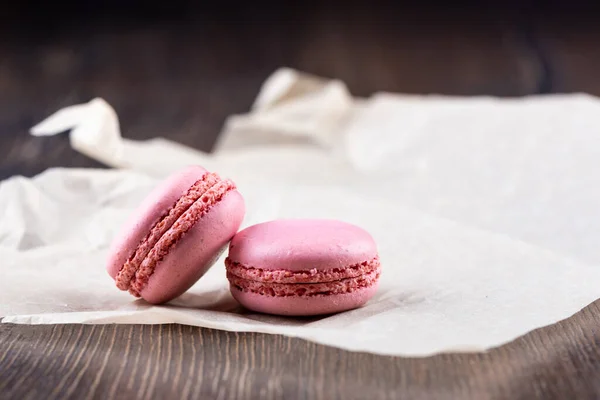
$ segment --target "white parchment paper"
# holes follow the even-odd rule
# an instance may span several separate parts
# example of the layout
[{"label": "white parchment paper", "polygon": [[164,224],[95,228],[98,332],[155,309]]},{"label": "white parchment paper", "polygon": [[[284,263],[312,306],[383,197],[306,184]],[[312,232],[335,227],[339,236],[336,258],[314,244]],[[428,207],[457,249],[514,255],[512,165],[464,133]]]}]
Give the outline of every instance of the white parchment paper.
[{"label": "white parchment paper", "polygon": [[[115,168],[109,170],[51,169],[33,178],[13,177],[0,184],[0,315],[9,323],[180,323],[236,331],[253,331],[295,336],[344,349],[394,355],[421,356],[450,351],[478,351],[501,345],[531,330],[564,319],[600,297],[600,118],[600,100],[583,94],[519,99],[463,98],[377,94],[368,99],[352,99],[344,85],[283,68],[266,81],[249,115],[232,116],[226,123],[215,154],[205,154],[159,137],[146,143],[122,139],[116,113],[102,98],[61,110],[32,129],[33,135],[51,135],[70,129],[72,147]],[[222,259],[187,293],[166,306],[151,306],[118,290],[104,268],[107,247],[122,222],[157,182],[172,171],[189,163],[198,163],[235,180],[245,197],[248,211],[243,226],[281,217],[337,218],[365,227],[378,242],[383,268],[380,291],[364,308],[332,316],[300,319],[254,314],[238,306],[230,296]]]}]

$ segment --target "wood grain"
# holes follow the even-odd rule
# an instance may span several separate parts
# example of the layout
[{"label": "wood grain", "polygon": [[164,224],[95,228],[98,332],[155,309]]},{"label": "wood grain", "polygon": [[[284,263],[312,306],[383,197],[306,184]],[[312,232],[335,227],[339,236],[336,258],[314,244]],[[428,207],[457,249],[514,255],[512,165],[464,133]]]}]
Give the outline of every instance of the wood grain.
[{"label": "wood grain", "polygon": [[530,333],[509,344],[485,353],[469,354],[447,354],[424,358],[404,358],[349,352],[285,336],[250,333],[235,333],[178,325],[44,325],[29,326],[0,324],[0,397],[4,399],[159,399],[170,398],[193,399],[387,399],[400,398],[423,399],[594,399],[600,392],[600,300],[566,321]]},{"label": "wood grain", "polygon": [[[540,78],[538,64],[522,39],[518,23],[491,14],[454,16],[426,11],[366,7],[348,8],[342,14],[337,7],[305,7],[295,13],[285,9],[262,14],[246,10],[250,14],[198,13],[183,19],[121,23],[89,20],[76,30],[67,25],[63,30],[37,22],[46,30],[13,34],[10,40],[0,40],[0,168],[0,179],[16,174],[31,176],[49,167],[102,167],[84,156],[71,150],[66,137],[31,138],[28,129],[59,108],[101,97],[113,105],[119,115],[124,136],[142,140],[162,136],[202,150],[210,150],[227,116],[247,111],[265,79],[278,68],[287,66],[318,75],[344,80],[355,95],[366,96],[378,91],[472,95],[518,96],[535,92]],[[76,22],[92,17],[71,17]]]},{"label": "wood grain", "polygon": [[552,83],[551,91],[558,93],[587,93],[598,96],[600,95],[600,78],[598,72],[598,68],[600,64],[600,48],[596,45],[600,39],[600,32],[597,28],[597,12],[584,12],[577,10],[557,15],[553,13],[540,15],[536,18],[534,27],[540,53],[542,54],[548,67]]}]

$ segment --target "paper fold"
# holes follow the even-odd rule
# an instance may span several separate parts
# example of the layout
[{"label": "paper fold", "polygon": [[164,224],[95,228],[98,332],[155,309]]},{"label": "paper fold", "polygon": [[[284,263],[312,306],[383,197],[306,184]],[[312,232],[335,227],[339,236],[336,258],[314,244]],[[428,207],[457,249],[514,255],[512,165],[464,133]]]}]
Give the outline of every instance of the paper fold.
[{"label": "paper fold", "polygon": [[[249,113],[228,118],[215,153],[203,153],[162,138],[141,142],[122,138],[115,110],[102,99],[60,110],[32,129],[33,135],[52,135],[70,129],[71,144],[76,150],[117,169],[107,171],[54,169],[31,179],[16,177],[0,183],[0,275],[0,316],[13,323],[181,323],[235,331],[252,331],[295,336],[350,350],[392,355],[422,356],[450,351],[478,351],[498,346],[539,327],[563,320],[600,297],[600,254],[599,167],[600,102],[592,96],[572,95],[510,99],[409,96],[381,93],[365,100],[353,99],[342,82],[315,77],[283,68],[267,79]],[[125,218],[163,176],[189,163],[198,163],[234,179],[246,200],[248,213],[243,226],[277,218],[336,218],[363,226],[378,242],[383,268],[380,291],[365,307],[342,314],[303,320],[255,314],[240,308],[230,296],[222,259],[185,295],[166,306],[151,306],[117,290],[103,268],[109,242]]]},{"label": "paper fold", "polygon": [[32,128],[30,133],[35,136],[52,136],[70,129],[70,143],[74,149],[86,155],[110,166],[117,167],[127,167],[126,163],[123,157],[123,147],[118,118],[113,108],[101,98],[96,98],[87,103],[70,106],[62,109],[53,114]]}]

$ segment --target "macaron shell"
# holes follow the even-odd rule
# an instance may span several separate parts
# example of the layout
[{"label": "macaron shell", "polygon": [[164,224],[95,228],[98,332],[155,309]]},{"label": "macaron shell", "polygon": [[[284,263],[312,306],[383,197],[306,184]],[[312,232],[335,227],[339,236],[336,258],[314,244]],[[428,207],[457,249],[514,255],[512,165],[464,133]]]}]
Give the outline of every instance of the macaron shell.
[{"label": "macaron shell", "polygon": [[178,241],[163,260],[158,263],[146,286],[140,293],[145,300],[154,304],[159,304],[174,298],[184,293],[213,265],[241,225],[245,211],[244,200],[239,192],[234,190],[229,192],[216,204]]},{"label": "macaron shell", "polygon": [[376,292],[378,288],[378,282],[368,287],[348,293],[343,294],[316,296],[292,296],[280,297],[266,296],[250,292],[244,292],[232,286],[230,289],[232,295],[241,305],[250,310],[262,313],[287,316],[309,316],[329,314],[346,311],[358,308],[364,305]]},{"label": "macaron shell", "polygon": [[106,266],[109,275],[114,279],[127,260],[135,251],[139,244],[158,221],[192,185],[208,171],[200,166],[189,166],[171,176],[153,190],[133,213],[116,236],[111,245]]},{"label": "macaron shell", "polygon": [[329,220],[277,220],[248,227],[235,235],[229,247],[229,258],[234,261],[252,267],[264,269],[281,269],[293,271],[305,270],[313,268],[319,270],[337,268],[342,268],[370,260],[377,256],[377,246],[370,234],[361,228],[341,221]]}]

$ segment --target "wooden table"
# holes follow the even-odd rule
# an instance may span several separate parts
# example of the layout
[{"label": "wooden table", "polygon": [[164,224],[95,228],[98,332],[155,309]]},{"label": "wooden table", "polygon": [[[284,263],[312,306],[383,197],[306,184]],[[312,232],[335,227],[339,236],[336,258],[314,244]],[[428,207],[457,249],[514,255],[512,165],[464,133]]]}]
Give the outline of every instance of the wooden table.
[{"label": "wooden table", "polygon": [[[191,10],[181,6],[175,11],[144,9],[144,20],[130,18],[142,9],[121,9],[120,17],[94,10],[96,18],[60,25],[44,18],[44,11],[22,18],[22,6],[8,7],[0,46],[0,179],[16,174],[30,176],[50,167],[103,167],[70,149],[67,137],[30,138],[27,129],[57,108],[101,96],[114,105],[120,116],[124,135],[136,139],[164,136],[209,151],[227,115],[247,111],[263,80],[275,69],[283,65],[345,81],[356,96],[383,90],[413,93],[516,96],[538,93],[584,91],[600,95],[600,49],[597,45],[600,34],[590,14],[544,13],[538,9],[517,8],[435,12],[416,8],[336,7],[313,5],[294,11],[280,6],[258,13],[252,3],[230,14],[225,6]],[[504,399],[600,398],[600,302],[596,302],[566,321],[533,332],[505,346],[483,354],[452,354],[416,359],[347,352],[298,339],[251,333],[231,333],[185,326],[76,325],[40,326],[0,325],[0,399],[77,398],[326,399],[443,398]],[[82,19],[81,9],[62,22]]]}]

